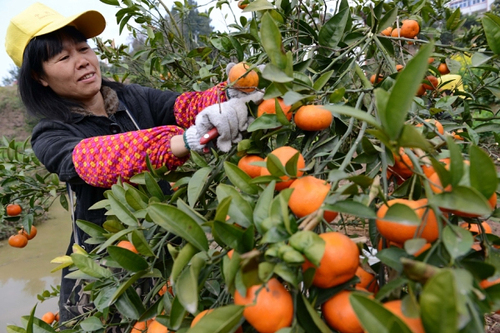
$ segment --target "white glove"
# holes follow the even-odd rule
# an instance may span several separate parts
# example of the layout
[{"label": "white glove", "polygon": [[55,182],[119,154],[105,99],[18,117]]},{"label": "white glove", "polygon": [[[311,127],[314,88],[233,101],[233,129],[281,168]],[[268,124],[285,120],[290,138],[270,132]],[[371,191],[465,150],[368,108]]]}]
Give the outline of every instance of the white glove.
[{"label": "white glove", "polygon": [[[246,103],[252,101],[257,104],[261,103],[264,93],[257,91],[250,94],[246,94],[240,98],[233,98],[223,103],[211,105],[200,112],[195,119],[196,135],[200,137],[214,127],[217,128],[219,135],[216,144],[219,149],[224,152],[228,152],[233,144],[241,141],[242,137],[240,132],[246,130],[249,124],[249,120],[248,111]],[[191,149],[193,149],[187,135],[195,137],[193,129],[190,133],[186,133],[186,138]]]},{"label": "white glove", "polygon": [[197,130],[196,125],[193,125],[187,129],[184,134],[184,141],[188,149],[201,153],[203,152],[203,147],[204,149],[205,145],[200,144],[201,135],[199,134]]}]

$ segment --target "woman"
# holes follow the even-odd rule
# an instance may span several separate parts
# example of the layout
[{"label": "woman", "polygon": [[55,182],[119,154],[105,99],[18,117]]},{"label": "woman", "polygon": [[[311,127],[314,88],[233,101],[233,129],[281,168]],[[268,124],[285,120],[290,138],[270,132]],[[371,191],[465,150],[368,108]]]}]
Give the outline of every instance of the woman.
[{"label": "woman", "polygon": [[[214,126],[220,134],[216,144],[222,151],[228,151],[232,144],[241,140],[241,133],[248,125],[246,102],[262,100],[262,93],[258,92],[247,95],[232,89],[225,89],[225,82],[203,92],[191,92],[180,94],[168,91],[161,91],[134,85],[124,85],[102,80],[97,56],[87,43],[87,38],[95,37],[104,30],[105,21],[102,15],[95,11],[89,11],[66,18],[48,7],[37,2],[12,19],[7,31],[6,42],[7,52],[20,68],[18,83],[21,97],[29,112],[43,118],[32,132],[32,146],[36,155],[49,171],[57,173],[60,179],[70,185],[77,197],[74,218],[102,225],[106,218],[103,210],[88,210],[92,205],[104,198],[103,193],[120,178],[126,181],[135,174],[146,170],[146,159],[147,155],[154,167],[167,166],[171,171],[186,162],[190,150],[202,151],[204,147],[200,142],[200,137]],[[60,323],[68,321],[75,315],[68,311],[78,299],[68,299],[75,282],[63,277],[69,272],[65,269],[61,283],[60,304]],[[81,230],[75,229],[68,248],[68,255],[72,252],[74,241],[85,247],[87,251],[92,250],[91,246],[85,243],[86,236]]]}]

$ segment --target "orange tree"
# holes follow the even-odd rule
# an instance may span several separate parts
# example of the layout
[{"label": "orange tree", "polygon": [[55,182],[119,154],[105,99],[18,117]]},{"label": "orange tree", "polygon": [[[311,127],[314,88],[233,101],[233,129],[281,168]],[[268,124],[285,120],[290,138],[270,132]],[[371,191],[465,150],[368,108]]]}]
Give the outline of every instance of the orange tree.
[{"label": "orange tree", "polygon": [[[92,208],[107,208],[108,219],[101,227],[82,220],[77,222],[97,248],[89,254],[76,246],[72,255],[55,258],[59,268],[71,267],[70,278],[80,279],[94,307],[68,326],[77,331],[101,332],[118,325],[128,332],[133,326],[184,332],[331,332],[336,324],[324,320],[324,304],[341,292],[354,290],[360,279],[356,274],[358,264],[375,276],[378,290],[374,295],[362,290],[348,294],[351,323],[342,323],[369,332],[410,332],[422,327],[427,332],[484,332],[486,314],[500,309],[500,287],[483,283],[498,278],[500,239],[480,228],[482,221],[496,219],[497,170],[486,144],[496,130],[496,105],[484,105],[480,97],[498,93],[500,17],[486,14],[481,22],[487,41],[480,50],[439,42],[440,34],[454,34],[461,26],[460,10],[452,11],[442,3],[406,2],[350,5],[341,0],[330,15],[322,2],[250,1],[245,10],[252,18],[240,16],[229,32],[216,32],[204,39],[205,45],[189,51],[173,24],[157,24],[172,17],[162,2],[101,0],[119,7],[117,18],[123,28],[131,19],[141,25],[141,29],[130,27],[135,33],[146,32],[145,47],[134,59],[144,61],[144,74],[154,84],[176,90],[201,89],[226,79],[224,72],[226,63],[245,61],[252,66],[265,65],[260,73],[259,88],[265,90],[265,99],[282,98],[294,114],[303,105],[316,105],[334,115],[331,126],[319,131],[301,131],[276,102],[276,114],[263,114],[250,125],[244,139],[227,154],[212,153],[202,156],[193,152],[190,161],[174,173],[162,168],[135,176],[130,183],[119,182],[106,192],[106,198]],[[329,188],[316,209],[304,216],[296,216],[288,205],[295,186],[277,186],[284,181],[313,176]],[[396,29],[407,19],[418,21],[420,33],[413,39],[380,33],[388,27]],[[53,333],[59,324],[51,326],[39,320],[34,311],[24,318],[25,327],[8,326],[8,332],[32,331],[36,327]],[[257,155],[266,160],[252,163],[267,170],[253,179],[236,165],[244,155]],[[127,54],[106,42],[99,41],[101,56],[115,63]],[[452,74],[469,73],[467,83],[454,76],[441,76],[437,68],[441,61],[446,61]],[[287,146],[298,152],[283,161],[272,153],[275,149]],[[160,178],[172,182],[176,192],[166,195],[156,183]],[[452,56],[469,55],[473,60],[462,69]],[[429,177],[436,173],[443,189],[434,193]],[[464,222],[478,225],[480,232],[473,233],[458,225]],[[131,241],[138,254],[116,245],[123,240]],[[190,323],[198,313],[212,308],[193,328]],[[364,227],[368,237],[357,237],[353,227]],[[376,225],[384,225],[389,231],[384,239]],[[478,113],[491,112],[491,119],[477,119]],[[442,134],[430,120],[438,120],[445,130]],[[373,84],[367,79],[374,74],[382,79]],[[405,238],[390,238],[400,228]],[[395,161],[404,175],[393,174]],[[397,311],[384,303],[397,300]],[[248,105],[250,114],[256,115],[257,105]],[[339,214],[333,221],[326,216],[329,211]],[[229,2],[220,1],[217,6],[228,9]],[[431,229],[432,237],[426,237],[422,230]],[[314,195],[307,195],[307,201],[314,205]],[[416,96],[423,83],[429,87]],[[176,6],[183,13],[183,4],[177,1]],[[462,129],[458,139],[451,133]]]}]

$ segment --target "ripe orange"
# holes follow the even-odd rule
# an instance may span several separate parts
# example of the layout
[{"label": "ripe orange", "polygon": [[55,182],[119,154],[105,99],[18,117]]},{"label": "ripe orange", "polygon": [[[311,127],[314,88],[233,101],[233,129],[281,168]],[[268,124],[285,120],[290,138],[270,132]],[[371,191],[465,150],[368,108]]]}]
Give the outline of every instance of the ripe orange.
[{"label": "ripe orange", "polygon": [[294,189],[289,199],[288,205],[294,214],[299,218],[309,215],[320,208],[324,201],[331,187],[331,185],[324,180],[311,176],[307,176],[296,179],[289,187]]},{"label": "ripe orange", "polygon": [[370,82],[374,85],[376,80],[378,84],[380,82],[383,80],[383,76],[379,74],[377,80],[376,78],[376,74],[373,74],[370,78]]},{"label": "ripe orange", "polygon": [[293,301],[291,294],[285,288],[276,278],[272,278],[264,285],[255,285],[247,289],[246,297],[242,295],[236,290],[233,302],[237,305],[245,305],[243,315],[248,322],[260,333],[273,333],[285,327],[289,327],[292,323],[294,314]]},{"label": "ripe orange", "polygon": [[[462,222],[458,225],[461,227],[468,230],[473,233],[480,233],[478,224],[474,223],[469,224],[468,222]],[[491,226],[486,222],[488,221],[483,221],[481,224],[486,234],[493,234]]]},{"label": "ripe orange", "polygon": [[277,100],[283,112],[288,120],[291,120],[292,117],[291,106],[286,104],[285,103],[283,99],[278,97],[279,98],[274,98],[265,100],[261,103],[259,105],[257,109],[257,117],[259,117],[263,115],[264,114],[276,114],[276,103],[275,101]]},{"label": "ripe orange", "polygon": [[[271,153],[279,159],[281,163],[285,166],[288,161],[296,154],[299,153],[299,157],[297,163],[297,177],[303,176],[303,172],[301,169],[305,168],[305,161],[302,155],[296,149],[289,146],[283,146],[272,151]],[[276,190],[280,191],[288,187],[292,184],[295,179],[290,179],[290,177],[286,175],[281,176],[282,181],[276,184]],[[261,170],[261,176],[270,175],[270,173],[266,167],[262,167]],[[267,161],[267,158],[264,160]]]},{"label": "ripe orange", "polygon": [[338,212],[332,211],[325,211],[323,217],[324,218],[326,222],[330,223],[335,220],[335,219],[338,215]]},{"label": "ripe orange", "polygon": [[391,34],[393,30],[393,28],[392,27],[388,27],[381,31],[381,34],[387,36],[391,36]]},{"label": "ripe orange", "polygon": [[362,326],[349,301],[349,297],[353,291],[342,290],[322,304],[322,313],[328,325],[335,330],[342,333],[363,333],[364,331]]},{"label": "ripe orange", "polygon": [[383,304],[385,308],[386,308],[401,319],[410,329],[414,333],[425,333],[424,327],[420,318],[415,318],[409,317],[404,315],[402,311],[402,300],[393,300]]},{"label": "ripe orange", "polygon": [[249,71],[250,67],[246,62],[240,62],[232,67],[229,72],[228,77],[229,82],[231,83],[233,88],[235,88],[244,92],[251,92],[255,90],[259,83],[259,77],[257,73],[253,70]]},{"label": "ripe orange", "polygon": [[431,64],[433,63],[435,59],[433,57],[429,57],[431,58],[428,58],[428,63]]},{"label": "ripe orange", "polygon": [[55,321],[59,322],[60,320],[59,312],[56,312],[55,315]]},{"label": "ripe orange", "polygon": [[10,246],[19,248],[23,248],[28,244],[28,240],[25,236],[20,234],[16,234],[9,237],[8,242]]},{"label": "ripe orange", "polygon": [[419,31],[420,33],[420,28],[418,22],[414,20],[403,20],[402,23],[400,34],[401,37],[409,38],[413,38],[418,35]]},{"label": "ripe orange", "polygon": [[397,28],[393,29],[391,33],[391,37],[398,37],[402,36],[400,34],[401,28]]},{"label": "ripe orange", "polygon": [[357,270],[355,275],[359,277],[360,281],[360,282],[356,284],[356,288],[357,287],[363,288],[371,292],[375,293],[378,291],[379,287],[378,282],[375,275],[365,270],[362,266],[358,266]]},{"label": "ripe orange", "polygon": [[[423,238],[430,242],[435,241],[439,236],[438,222],[433,210],[426,207],[427,203],[427,199],[414,200],[402,199],[394,199],[388,201],[386,206],[385,204],[380,207],[377,212],[376,226],[381,235],[387,239],[387,240],[402,244],[407,240],[417,237]],[[420,219],[421,223],[419,226],[402,224],[402,223],[388,221],[383,219],[389,207],[396,203],[406,205],[414,210],[416,214]]]},{"label": "ripe orange", "polygon": [[240,0],[238,3],[238,8],[243,9],[245,9],[248,5],[248,1],[246,0]]},{"label": "ripe orange", "polygon": [[488,288],[489,287],[497,284],[500,283],[500,278],[494,278],[493,280],[487,279],[483,280],[480,282],[480,286],[484,289]]},{"label": "ripe orange", "polygon": [[440,63],[438,67],[438,71],[439,71],[441,75],[445,75],[450,73],[450,71],[446,63],[444,62],[442,63]]},{"label": "ripe orange", "polygon": [[24,236],[29,240],[33,239],[37,234],[37,230],[35,226],[33,225],[32,224],[30,233],[29,235],[23,227],[21,230],[19,230],[18,234],[20,234]]},{"label": "ripe orange", "polygon": [[42,316],[41,320],[45,322],[50,325],[55,321],[55,314],[52,312],[47,312]]},{"label": "ripe orange", "polygon": [[[434,119],[425,119],[425,121],[434,125],[434,126],[440,134],[444,135],[444,128],[442,124],[438,121]],[[416,127],[421,127],[424,125],[422,124],[417,124]]]},{"label": "ripe orange", "polygon": [[[424,164],[423,166],[422,164],[422,169],[427,178],[429,178],[436,172],[431,164]],[[439,162],[442,164],[449,165],[451,160],[449,159],[451,158],[444,158],[439,160]]]},{"label": "ripe orange", "polygon": [[227,257],[228,255],[229,259],[233,259],[232,258],[234,251],[234,249],[231,249],[231,250],[227,252]]},{"label": "ripe orange", "polygon": [[294,117],[295,124],[301,129],[305,131],[320,131],[329,128],[333,120],[333,116],[331,112],[325,109],[320,106],[312,105],[304,105],[298,109]]},{"label": "ripe orange", "polygon": [[169,281],[167,281],[167,282],[158,292],[159,295],[162,296],[168,291],[172,296],[174,296],[172,286],[171,286]]},{"label": "ripe orange", "polygon": [[[329,288],[346,282],[355,276],[359,263],[359,251],[357,245],[347,236],[338,232],[327,232],[319,235],[325,242],[325,251],[319,265],[316,269],[312,284],[321,288]],[[304,271],[314,266],[307,258],[302,267]]]},{"label": "ripe orange", "polygon": [[139,321],[135,323],[130,333],[141,333],[146,332],[146,330],[148,327],[147,322],[144,321],[140,322]]},{"label": "ripe orange", "polygon": [[399,73],[404,67],[404,66],[400,64],[398,64],[396,65],[396,69]]},{"label": "ripe orange", "polygon": [[213,311],[213,309],[207,309],[200,312],[200,313],[195,316],[191,323],[190,327],[192,327],[196,325],[202,317],[209,313]]},{"label": "ripe orange", "polygon": [[148,327],[147,333],[170,333],[169,329],[165,326],[160,323],[156,320],[153,320],[147,325]]},{"label": "ripe orange", "polygon": [[419,87],[419,88],[416,93],[416,96],[422,97],[421,96],[425,95],[426,91],[425,87],[421,84]]},{"label": "ripe orange", "polygon": [[406,179],[412,176],[413,174],[413,164],[409,156],[405,153],[404,148],[400,148],[399,152],[399,156],[393,153],[394,161],[394,165],[391,167],[389,167],[389,171],[400,176],[404,179]]},{"label": "ripe orange", "polygon": [[430,83],[425,83],[427,82],[422,83],[423,87],[427,90],[434,90],[438,87],[439,83],[437,78],[436,77],[432,75],[429,75],[427,76],[423,79],[427,81]]},{"label": "ripe orange", "polygon": [[261,157],[257,155],[245,155],[245,156],[241,158],[238,162],[238,167],[242,170],[252,178],[254,178],[260,176],[261,172],[261,166],[253,165],[250,163],[263,161],[265,160]]},{"label": "ripe orange", "polygon": [[22,209],[20,205],[16,204],[8,204],[6,208],[6,214],[9,216],[18,216],[22,211]]},{"label": "ripe orange", "polygon": [[129,241],[122,240],[116,245],[119,247],[126,249],[135,253],[138,254],[138,252],[134,245]]}]

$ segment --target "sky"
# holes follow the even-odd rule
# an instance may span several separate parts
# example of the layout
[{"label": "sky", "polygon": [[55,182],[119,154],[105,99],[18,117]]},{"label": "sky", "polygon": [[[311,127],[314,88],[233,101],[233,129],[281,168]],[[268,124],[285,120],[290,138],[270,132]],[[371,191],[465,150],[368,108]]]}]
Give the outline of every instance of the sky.
[{"label": "sky", "polygon": [[[107,5],[97,0],[1,0],[0,1],[0,82],[2,78],[9,76],[9,71],[15,67],[14,63],[5,51],[5,35],[11,18],[24,10],[36,1],[54,9],[64,16],[68,16],[80,13],[87,10],[97,10],[105,17],[107,25],[105,30],[100,36],[103,40],[114,39],[116,44],[126,44],[128,39],[127,29],[123,30],[122,35],[119,34],[119,28],[117,24],[115,15],[118,10],[116,6]],[[226,30],[226,25],[225,20],[229,24],[231,20],[232,16],[222,12],[218,9],[214,9],[211,14],[211,24],[215,30]],[[201,12],[207,11],[209,7],[215,4],[209,0],[198,0],[199,10]],[[171,9],[174,0],[164,0],[164,3]],[[231,2],[234,12],[240,11],[237,7],[237,1]]]}]

